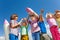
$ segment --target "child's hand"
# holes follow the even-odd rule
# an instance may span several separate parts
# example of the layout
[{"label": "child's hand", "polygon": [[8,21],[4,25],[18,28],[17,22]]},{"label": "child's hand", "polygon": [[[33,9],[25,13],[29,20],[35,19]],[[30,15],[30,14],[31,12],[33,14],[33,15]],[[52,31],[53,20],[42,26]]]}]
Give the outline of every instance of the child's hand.
[{"label": "child's hand", "polygon": [[42,15],[41,13],[39,17],[42,17]]},{"label": "child's hand", "polygon": [[21,19],[18,24],[22,24],[21,23],[23,19]]},{"label": "child's hand", "polygon": [[41,9],[40,13],[41,11],[41,15],[44,11],[44,9]]},{"label": "child's hand", "polygon": [[43,21],[43,17],[42,14],[40,14],[39,19],[40,23],[41,22]]}]

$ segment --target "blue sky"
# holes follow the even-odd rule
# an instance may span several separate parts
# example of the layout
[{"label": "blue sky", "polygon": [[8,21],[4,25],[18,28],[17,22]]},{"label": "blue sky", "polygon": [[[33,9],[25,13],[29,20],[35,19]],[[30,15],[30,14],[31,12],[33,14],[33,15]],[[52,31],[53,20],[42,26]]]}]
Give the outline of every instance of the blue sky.
[{"label": "blue sky", "polygon": [[10,16],[14,13],[16,13],[19,17],[18,21],[19,20],[22,18],[27,17],[27,15],[28,15],[26,11],[26,7],[30,7],[31,8],[36,12],[39,14],[40,14],[40,9],[42,9],[43,8],[45,12],[44,12],[43,16],[46,17],[44,15],[48,12],[52,12],[53,14],[55,10],[60,10],[60,0],[0,0],[0,36],[3,36],[4,34],[4,26],[3,28],[4,19],[8,19],[6,20],[10,21]]}]

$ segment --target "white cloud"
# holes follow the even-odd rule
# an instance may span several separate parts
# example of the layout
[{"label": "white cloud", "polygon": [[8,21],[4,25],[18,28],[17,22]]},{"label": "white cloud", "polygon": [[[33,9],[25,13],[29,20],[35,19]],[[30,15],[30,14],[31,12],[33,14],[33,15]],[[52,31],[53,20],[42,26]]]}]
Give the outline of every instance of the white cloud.
[{"label": "white cloud", "polygon": [[4,36],[0,36],[0,40],[5,40],[5,37]]}]

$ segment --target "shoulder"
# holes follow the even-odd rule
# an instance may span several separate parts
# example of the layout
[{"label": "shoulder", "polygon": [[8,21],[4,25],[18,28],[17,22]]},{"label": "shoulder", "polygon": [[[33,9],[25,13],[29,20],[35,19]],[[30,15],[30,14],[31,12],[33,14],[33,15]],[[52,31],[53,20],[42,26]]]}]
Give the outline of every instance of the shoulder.
[{"label": "shoulder", "polygon": [[12,22],[14,22],[14,20],[9,21]]},{"label": "shoulder", "polygon": [[11,19],[10,23],[14,23],[16,21],[12,20]]}]

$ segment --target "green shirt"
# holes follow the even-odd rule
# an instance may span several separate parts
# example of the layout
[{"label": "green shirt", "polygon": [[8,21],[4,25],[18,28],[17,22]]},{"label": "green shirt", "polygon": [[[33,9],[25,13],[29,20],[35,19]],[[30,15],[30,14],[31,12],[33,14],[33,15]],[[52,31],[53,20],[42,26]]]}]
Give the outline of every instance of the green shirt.
[{"label": "green shirt", "polygon": [[28,35],[28,25],[26,26],[21,26],[21,35]]},{"label": "green shirt", "polygon": [[57,21],[57,23],[60,29],[60,18],[59,18],[55,20]]}]

